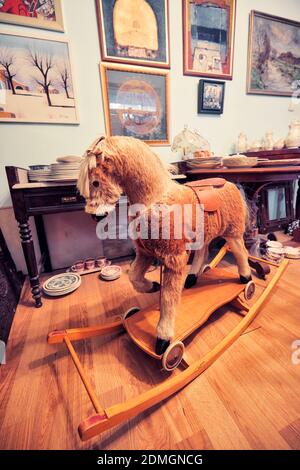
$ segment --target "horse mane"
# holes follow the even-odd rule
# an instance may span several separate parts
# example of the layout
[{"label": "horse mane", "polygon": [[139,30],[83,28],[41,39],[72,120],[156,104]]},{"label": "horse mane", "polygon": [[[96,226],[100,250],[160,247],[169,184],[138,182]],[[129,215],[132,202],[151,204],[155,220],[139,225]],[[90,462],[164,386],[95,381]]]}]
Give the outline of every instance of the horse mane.
[{"label": "horse mane", "polygon": [[97,166],[97,158],[103,161],[107,158],[111,158],[116,166],[125,174],[127,165],[136,168],[137,177],[143,167],[150,172],[154,172],[157,165],[157,171],[167,179],[171,179],[171,174],[176,172],[175,167],[162,161],[155,152],[153,152],[147,144],[142,141],[131,137],[114,136],[105,138],[103,137],[97,139],[93,142],[85,153],[83,161],[81,164],[77,183],[77,187],[81,195],[85,198],[89,198],[90,193],[89,184],[89,172]]}]

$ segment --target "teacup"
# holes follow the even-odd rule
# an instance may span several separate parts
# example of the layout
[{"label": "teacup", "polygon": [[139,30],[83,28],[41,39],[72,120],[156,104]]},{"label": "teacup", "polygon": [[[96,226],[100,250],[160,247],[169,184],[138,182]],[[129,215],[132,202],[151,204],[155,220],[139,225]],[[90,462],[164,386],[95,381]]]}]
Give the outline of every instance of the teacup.
[{"label": "teacup", "polygon": [[85,264],[83,260],[82,260],[75,262],[71,267],[71,271],[75,272],[79,272],[84,271],[85,267]]},{"label": "teacup", "polygon": [[96,265],[98,268],[102,268],[108,264],[108,260],[103,256],[101,256],[96,259]]},{"label": "teacup", "polygon": [[95,259],[91,258],[87,259],[86,259],[84,263],[85,265],[85,269],[87,270],[94,269],[95,267]]}]

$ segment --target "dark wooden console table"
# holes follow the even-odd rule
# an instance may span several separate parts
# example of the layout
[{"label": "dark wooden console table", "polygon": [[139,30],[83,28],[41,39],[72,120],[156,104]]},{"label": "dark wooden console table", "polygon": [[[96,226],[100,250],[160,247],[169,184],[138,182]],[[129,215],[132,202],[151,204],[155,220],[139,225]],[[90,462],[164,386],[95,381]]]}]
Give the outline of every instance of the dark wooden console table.
[{"label": "dark wooden console table", "polygon": [[[42,306],[40,285],[36,257],[29,224],[29,217],[34,216],[44,265],[46,271],[51,271],[52,269],[42,215],[49,214],[83,210],[85,205],[84,200],[79,194],[74,183],[68,184],[46,183],[28,183],[28,177],[27,170],[11,166],[6,167],[6,171],[16,219],[19,225],[20,236],[36,308]],[[196,170],[186,171],[187,179],[181,182],[219,176],[236,183],[254,183],[261,186],[273,182],[290,182],[298,179],[300,172],[300,166],[289,166],[285,167],[277,167],[227,170],[229,169],[204,170],[200,171]]]},{"label": "dark wooden console table", "polygon": [[[186,175],[188,180],[195,180],[205,178],[218,177],[222,177],[229,181],[238,184],[242,184],[248,199],[256,203],[260,195],[261,201],[259,211],[259,220],[258,225],[261,233],[266,233],[269,231],[279,229],[287,225],[292,221],[300,217],[300,189],[298,188],[296,207],[295,211],[293,207],[293,183],[299,179],[300,173],[300,166],[293,165],[289,166],[258,167],[239,169],[225,169],[187,170]],[[269,219],[268,212],[266,191],[275,187],[278,185],[282,186],[285,192],[286,217],[273,223]]]},{"label": "dark wooden console table", "polygon": [[34,217],[45,270],[52,271],[51,263],[45,231],[43,219],[43,215],[48,214],[58,213],[83,210],[85,205],[84,199],[79,195],[74,182],[70,184],[52,183],[28,183],[28,173],[25,169],[14,167],[6,167],[6,171],[12,200],[15,217],[18,223],[20,232],[20,237],[32,290],[32,295],[35,301],[35,307],[42,307],[41,292],[37,262],[29,222],[30,215]]}]

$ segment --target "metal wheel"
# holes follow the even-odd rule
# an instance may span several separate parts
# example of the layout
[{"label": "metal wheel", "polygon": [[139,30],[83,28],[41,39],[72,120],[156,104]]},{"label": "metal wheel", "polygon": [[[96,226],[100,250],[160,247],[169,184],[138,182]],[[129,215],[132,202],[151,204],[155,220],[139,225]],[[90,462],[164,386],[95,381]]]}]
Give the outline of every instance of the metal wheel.
[{"label": "metal wheel", "polygon": [[184,344],[180,341],[176,341],[178,342],[171,343],[163,355],[162,359],[162,363],[163,369],[167,371],[171,371],[175,369],[180,363],[182,359],[184,352]]},{"label": "metal wheel", "polygon": [[255,283],[253,281],[249,281],[246,285],[244,292],[244,294],[245,300],[249,301],[253,296],[255,292]]},{"label": "metal wheel", "polygon": [[131,308],[127,310],[123,316],[123,320],[126,320],[124,319],[128,318],[141,310],[140,307],[131,307]]}]

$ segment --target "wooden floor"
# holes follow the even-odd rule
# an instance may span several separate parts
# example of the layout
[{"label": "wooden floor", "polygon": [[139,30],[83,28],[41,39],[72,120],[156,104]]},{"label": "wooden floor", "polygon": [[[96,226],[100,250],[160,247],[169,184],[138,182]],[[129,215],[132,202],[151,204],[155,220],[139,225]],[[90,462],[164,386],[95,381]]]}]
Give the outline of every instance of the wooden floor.
[{"label": "wooden floor", "polygon": [[[157,300],[158,294],[139,295],[134,292],[125,273],[118,281],[107,283],[99,280],[97,274],[85,275],[81,286],[75,293],[59,299],[44,299],[43,309],[33,308],[27,283],[14,321],[7,352],[7,365],[0,368],[0,449],[300,449],[300,365],[293,365],[291,360],[293,340],[300,339],[300,261],[292,261],[271,298],[250,328],[218,361],[186,388],[154,408],[86,443],[81,442],[77,433],[77,425],[94,412],[64,345],[49,346],[45,339],[50,330],[91,325],[106,321],[136,305],[144,307]],[[158,363],[139,350],[125,334],[73,343],[89,375],[103,406],[108,406],[138,394],[163,380],[168,374],[159,370]],[[224,307],[217,312],[206,327],[196,334],[187,343],[190,357],[197,358],[219,341],[241,318]],[[151,279],[159,277],[157,271],[148,275]]]}]

